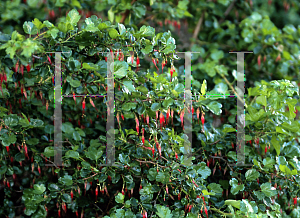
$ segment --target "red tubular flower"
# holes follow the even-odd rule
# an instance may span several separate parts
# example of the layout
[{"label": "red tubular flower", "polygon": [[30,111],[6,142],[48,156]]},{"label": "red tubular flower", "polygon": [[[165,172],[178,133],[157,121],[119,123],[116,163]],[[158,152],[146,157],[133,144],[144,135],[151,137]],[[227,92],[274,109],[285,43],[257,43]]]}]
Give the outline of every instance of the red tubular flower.
[{"label": "red tubular flower", "polygon": [[15,66],[15,71],[14,69],[15,73],[18,72],[19,62],[18,60]]},{"label": "red tubular flower", "polygon": [[293,198],[294,204],[296,207],[297,203],[297,196]]},{"label": "red tubular flower", "polygon": [[76,99],[74,91],[73,93],[73,98],[76,105]]},{"label": "red tubular flower", "polygon": [[266,144],[265,149],[265,153],[266,155],[267,151],[268,148]]},{"label": "red tubular flower", "polygon": [[178,196],[178,200],[181,200],[181,196],[179,192]]},{"label": "red tubular flower", "polygon": [[279,53],[275,61],[276,62],[277,62],[281,60],[281,55]]},{"label": "red tubular flower", "polygon": [[202,127],[203,133],[204,131],[204,126],[205,118],[204,117],[205,113],[203,112],[201,117]]},{"label": "red tubular flower", "polygon": [[25,66],[21,65],[20,70],[23,77],[24,71],[24,67]]},{"label": "red tubular flower", "polygon": [[82,108],[84,112],[85,109],[85,98],[82,103]]},{"label": "red tubular flower", "polygon": [[6,146],[6,149],[9,155],[9,146]]},{"label": "red tubular flower", "polygon": [[91,98],[90,97],[90,102],[95,109],[95,107],[94,102],[93,102]]},{"label": "red tubular flower", "polygon": [[184,119],[183,121],[184,117],[184,110],[182,110],[180,114],[181,125],[183,128],[183,123]]},{"label": "red tubular flower", "polygon": [[160,157],[161,155],[161,147],[159,143],[157,142],[156,141],[156,145],[159,152]]},{"label": "red tubular flower", "polygon": [[29,72],[31,68],[32,67],[28,64],[26,67],[27,71]]},{"label": "red tubular flower", "polygon": [[163,69],[166,64],[165,59],[162,63],[162,72],[163,70]]},{"label": "red tubular flower", "polygon": [[198,122],[199,124],[199,119],[200,109],[198,107],[196,112],[197,116]]},{"label": "red tubular flower", "polygon": [[147,113],[146,120],[149,127],[149,115]]},{"label": "red tubular flower", "polygon": [[28,156],[28,150],[26,144],[25,144],[24,148],[25,152],[25,156]]},{"label": "red tubular flower", "polygon": [[154,158],[155,149],[153,144],[152,151],[153,156]]},{"label": "red tubular flower", "polygon": [[51,66],[52,62],[51,59],[48,55],[47,57],[50,64]]},{"label": "red tubular flower", "polygon": [[178,159],[178,155],[175,151],[175,157],[177,161]]},{"label": "red tubular flower", "polygon": [[164,122],[164,116],[162,112],[160,114],[160,126],[161,128]]},{"label": "red tubular flower", "polygon": [[260,69],[261,63],[261,55],[259,55],[257,59],[258,66]]},{"label": "red tubular flower", "polygon": [[170,83],[172,80],[172,76],[175,71],[174,69],[173,71],[173,66],[171,66],[170,72],[171,78],[170,79]]},{"label": "red tubular flower", "polygon": [[121,117],[124,122],[124,116],[125,115],[121,114]]},{"label": "red tubular flower", "polygon": [[166,123],[168,123],[170,114],[170,108],[168,108],[166,116]]},{"label": "red tubular flower", "polygon": [[157,66],[154,58],[153,57],[152,61],[157,69],[158,70],[159,70]]},{"label": "red tubular flower", "polygon": [[143,135],[142,137],[142,142],[144,146],[145,139]]},{"label": "red tubular flower", "polygon": [[208,212],[206,207],[205,205],[204,210],[207,217],[208,217]]},{"label": "red tubular flower", "polygon": [[138,56],[137,55],[136,61],[136,65],[139,66],[140,62],[140,60]]}]

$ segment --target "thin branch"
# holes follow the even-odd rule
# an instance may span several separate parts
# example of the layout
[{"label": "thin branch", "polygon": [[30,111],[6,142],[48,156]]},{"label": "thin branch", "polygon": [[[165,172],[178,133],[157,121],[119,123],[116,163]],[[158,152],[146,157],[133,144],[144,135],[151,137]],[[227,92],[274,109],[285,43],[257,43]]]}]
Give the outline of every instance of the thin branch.
[{"label": "thin branch", "polygon": [[[124,23],[125,19],[126,19],[130,12],[131,11],[127,9],[123,15],[120,21],[120,23]],[[137,0],[132,0],[131,5],[133,5],[133,3]]]},{"label": "thin branch", "polygon": [[59,168],[56,164],[49,159],[46,159],[41,153],[40,155],[41,157],[46,160],[53,164],[56,168]]},{"label": "thin branch", "polygon": [[241,98],[237,93],[233,87],[227,79],[222,73],[221,75],[224,79],[226,82],[230,87],[240,101],[242,103],[244,103],[246,108],[249,107],[247,105]]},{"label": "thin branch", "polygon": [[152,161],[143,161],[138,159],[134,159],[137,161],[143,163],[151,163],[155,165],[157,165],[162,168],[169,168],[167,166],[163,166],[156,163]]},{"label": "thin branch", "polygon": [[89,177],[82,179],[85,180],[86,180],[95,176],[99,174],[100,173],[95,173],[95,174]]},{"label": "thin branch", "polygon": [[195,42],[201,28],[203,21],[206,10],[205,9],[202,13],[200,18],[199,19],[193,35],[192,44],[191,42],[190,51],[192,47],[193,47],[194,43]]},{"label": "thin branch", "polygon": [[233,8],[234,6],[235,0],[233,0],[229,6],[224,13],[224,17],[223,15],[222,19],[219,20],[219,24],[220,24],[224,21],[226,17],[230,12]]},{"label": "thin branch", "polygon": [[137,26],[139,26],[145,22],[145,21],[150,19],[153,20],[153,18],[154,18],[156,14],[152,15],[151,15],[147,17],[138,24]]}]

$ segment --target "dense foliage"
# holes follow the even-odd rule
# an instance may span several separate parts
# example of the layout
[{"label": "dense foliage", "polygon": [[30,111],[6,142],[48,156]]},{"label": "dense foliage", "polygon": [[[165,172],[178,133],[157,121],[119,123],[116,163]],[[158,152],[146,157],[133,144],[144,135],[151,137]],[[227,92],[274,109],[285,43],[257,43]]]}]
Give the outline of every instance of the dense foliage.
[{"label": "dense foliage", "polygon": [[[1,83],[0,102],[0,162],[1,198],[0,215],[8,217],[80,217],[200,217],[299,217],[300,210],[298,206],[300,158],[299,135],[299,82],[299,44],[300,26],[294,27],[298,20],[299,3],[295,1],[285,1],[282,10],[280,1],[266,1],[260,4],[256,2],[223,0],[213,1],[96,1],[59,0],[53,1],[1,1],[0,48]],[[237,80],[236,55],[228,51],[254,51],[245,55],[245,142],[245,162],[254,166],[235,166],[236,156],[236,138],[237,98],[223,96],[236,94],[238,90],[235,84]],[[107,93],[107,58],[110,54],[114,58],[115,104],[115,163],[122,166],[97,166],[106,163],[106,134],[107,98],[90,96]],[[62,82],[62,94],[74,96],[62,98],[63,163],[70,166],[45,166],[54,161],[53,133],[54,87],[57,82]],[[175,51],[191,51],[201,52],[192,54],[192,107],[186,110],[184,106],[185,90],[185,58]],[[192,115],[192,144],[193,166],[187,166],[184,161],[184,142],[187,138],[183,130],[185,113]],[[54,78],[55,66],[55,56],[47,52],[63,51],[61,60],[62,78]],[[282,12],[288,17],[276,25],[269,19]],[[190,29],[194,32],[193,37],[184,32]]]}]

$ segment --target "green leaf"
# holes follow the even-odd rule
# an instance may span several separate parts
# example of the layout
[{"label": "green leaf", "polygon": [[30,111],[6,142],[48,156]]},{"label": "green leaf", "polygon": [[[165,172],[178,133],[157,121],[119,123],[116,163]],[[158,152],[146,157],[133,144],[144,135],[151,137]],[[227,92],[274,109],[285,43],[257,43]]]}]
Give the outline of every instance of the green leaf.
[{"label": "green leaf", "polygon": [[120,35],[122,35],[126,33],[126,29],[124,25],[119,23],[118,22],[118,27]]},{"label": "green leaf", "polygon": [[86,25],[85,30],[91,32],[95,32],[99,31],[99,30],[95,25],[91,18],[86,18],[85,22],[87,26]]},{"label": "green leaf", "polygon": [[224,57],[224,52],[220,50],[213,49],[211,52],[211,58],[214,60],[218,60]]},{"label": "green leaf", "polygon": [[54,147],[52,146],[48,147],[46,147],[44,151],[44,155],[49,158],[49,157],[53,157],[54,155]]},{"label": "green leaf", "polygon": [[155,112],[160,109],[161,105],[160,107],[160,103],[153,103],[151,106],[151,110]]},{"label": "green leaf", "polygon": [[66,152],[65,156],[68,158],[70,157],[71,158],[79,159],[79,153],[76,151],[70,150]]},{"label": "green leaf", "polygon": [[15,161],[17,161],[17,162],[25,160],[25,154],[23,153],[17,153],[15,156]]},{"label": "green leaf", "polygon": [[150,168],[150,170],[148,172],[147,177],[150,181],[154,181],[156,178],[157,174],[158,174],[156,169],[154,168]]},{"label": "green leaf", "polygon": [[41,1],[39,0],[27,0],[27,5],[28,3],[29,7],[34,8],[36,8],[38,3]]},{"label": "green leaf", "polygon": [[43,22],[43,26],[44,25],[48,28],[54,27],[54,25],[50,22],[47,20]]},{"label": "green leaf", "polygon": [[251,180],[256,180],[259,176],[259,171],[258,173],[255,169],[251,169],[249,170],[245,173],[246,179],[246,180],[253,181]]},{"label": "green leaf", "polygon": [[223,189],[222,189],[220,184],[212,183],[210,183],[207,188],[216,193],[222,193]]},{"label": "green leaf", "polygon": [[75,9],[73,9],[68,13],[67,18],[66,20],[73,26],[77,26],[77,24],[80,19],[81,15],[79,15],[79,12]]},{"label": "green leaf", "polygon": [[276,195],[277,193],[276,189],[275,187],[271,187],[271,185],[268,181],[267,183],[263,183],[260,187],[261,187],[261,191],[268,197],[271,197]]},{"label": "green leaf", "polygon": [[206,80],[204,80],[202,85],[201,88],[201,94],[204,95],[205,95],[207,88],[207,84]]},{"label": "green leaf", "polygon": [[64,193],[61,198],[64,202],[69,203],[71,203],[71,196],[68,194]]},{"label": "green leaf", "polygon": [[109,28],[111,26],[109,21],[105,21],[107,22],[100,23],[98,26],[98,29],[101,30],[103,30]]},{"label": "green leaf", "polygon": [[98,70],[98,66],[96,64],[90,63],[83,63],[82,66],[83,69],[92,70]]},{"label": "green leaf", "polygon": [[51,35],[54,40],[56,38],[59,31],[57,28],[52,28],[46,32]]},{"label": "green leaf", "polygon": [[259,104],[264,105],[262,106],[267,106],[267,101],[266,96],[261,96],[263,95],[259,96],[256,98],[256,103]]},{"label": "green leaf", "polygon": [[111,65],[111,71],[115,70],[114,71],[114,74],[116,78],[120,79],[126,76],[128,71],[128,64],[124,61],[120,62],[122,61],[116,61],[113,63],[111,64],[114,64],[114,68],[113,69]]},{"label": "green leaf", "polygon": [[169,108],[171,104],[172,105],[174,101],[172,98],[168,97],[163,101],[163,103],[162,104],[164,108]]},{"label": "green leaf", "polygon": [[37,184],[34,184],[34,189],[33,193],[38,194],[43,194],[46,189],[47,188],[43,185],[45,184],[39,184],[41,185]]},{"label": "green leaf", "polygon": [[29,121],[25,114],[22,113],[22,114],[24,118],[26,123],[29,124]]},{"label": "green leaf", "polygon": [[225,205],[230,205],[235,207],[236,208],[240,209],[240,201],[234,200],[226,200],[225,203]]},{"label": "green leaf", "polygon": [[180,93],[184,92],[184,85],[182,83],[178,83],[175,87],[175,89],[174,90],[178,93]]},{"label": "green leaf", "polygon": [[119,192],[117,196],[115,197],[115,201],[118,203],[123,204],[124,202],[124,200],[125,196],[121,193]]},{"label": "green leaf", "polygon": [[79,87],[81,84],[81,82],[77,80],[73,80],[73,78],[70,83],[71,86],[75,88]]},{"label": "green leaf", "polygon": [[157,212],[155,213],[161,218],[172,218],[173,216],[171,213],[170,209],[167,207],[160,205],[156,205]]},{"label": "green leaf", "polygon": [[112,28],[112,29],[109,30],[109,35],[112,39],[116,39],[119,35],[117,30]]},{"label": "green leaf", "polygon": [[63,123],[62,124],[62,128],[61,128],[63,132],[67,133],[68,134],[73,134],[74,130],[75,131],[72,124],[73,123],[67,122]]},{"label": "green leaf", "polygon": [[156,181],[158,182],[162,182],[160,183],[166,184],[169,180],[170,176],[169,173],[165,172],[163,172],[159,171],[157,176],[156,177]]},{"label": "green leaf", "polygon": [[39,139],[35,138],[32,138],[28,140],[25,142],[29,145],[37,145],[39,143]]},{"label": "green leaf", "polygon": [[144,94],[146,94],[150,91],[144,86],[140,86],[135,89],[143,93]]},{"label": "green leaf", "polygon": [[151,45],[146,45],[146,47],[140,50],[144,53],[147,54],[148,54],[153,51],[153,46]]},{"label": "green leaf", "polygon": [[108,18],[111,23],[115,22],[114,21],[114,13],[112,9],[114,8],[112,6],[108,12]]},{"label": "green leaf", "polygon": [[228,124],[224,124],[223,126],[223,130],[221,130],[225,133],[232,132],[236,132],[236,128],[234,128],[230,125]]},{"label": "green leaf", "polygon": [[211,169],[209,167],[208,168],[204,162],[201,162],[200,166],[201,165],[197,172],[197,173],[201,175],[204,180],[208,178],[207,177],[211,175]]},{"label": "green leaf", "polygon": [[5,173],[7,170],[7,166],[6,165],[2,165],[0,168],[0,175],[6,174]]},{"label": "green leaf", "polygon": [[133,11],[136,17],[141,18],[143,16],[145,16],[146,10],[146,6],[143,4],[136,2],[133,6]]},{"label": "green leaf", "polygon": [[244,186],[243,184],[239,185],[238,184],[238,180],[235,178],[234,178],[230,180],[229,184],[232,186],[231,191],[232,194],[235,195],[239,193],[239,191],[243,191],[244,190]]},{"label": "green leaf", "polygon": [[72,180],[72,176],[68,175],[64,175],[64,176],[59,178],[58,181],[62,183],[66,186],[71,186],[73,182]]},{"label": "green leaf", "polygon": [[275,135],[272,135],[271,144],[275,149],[278,156],[280,155],[280,148],[281,148],[280,144]]},{"label": "green leaf", "polygon": [[221,107],[222,109],[222,104],[216,101],[213,101],[211,102],[207,105],[206,106],[211,112],[217,115],[220,115],[222,112]]},{"label": "green leaf", "polygon": [[33,22],[32,22],[36,27],[38,30],[43,29],[41,28],[45,27],[45,23],[44,25],[39,19],[35,18]]},{"label": "green leaf", "polygon": [[134,82],[131,81],[124,81],[123,83],[126,88],[127,88],[129,92],[134,92],[135,90],[135,88],[132,83]]},{"label": "green leaf", "polygon": [[90,147],[89,146],[88,151],[85,152],[86,157],[90,158],[89,159],[97,161],[102,156],[103,152],[101,148],[98,149],[94,147]]},{"label": "green leaf", "polygon": [[149,36],[154,37],[155,33],[155,29],[152,27],[143,25],[140,29],[138,33],[139,33],[141,37],[144,37]]}]

